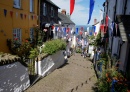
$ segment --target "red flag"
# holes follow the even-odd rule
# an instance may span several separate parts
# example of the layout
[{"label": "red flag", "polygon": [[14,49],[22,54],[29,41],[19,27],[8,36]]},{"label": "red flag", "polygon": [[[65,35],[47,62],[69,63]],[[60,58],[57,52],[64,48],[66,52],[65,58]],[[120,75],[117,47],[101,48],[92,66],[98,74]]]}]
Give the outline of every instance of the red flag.
[{"label": "red flag", "polygon": [[70,0],[70,16],[73,12],[75,3],[75,0]]},{"label": "red flag", "polygon": [[106,15],[105,27],[105,29],[104,33],[106,33],[108,28],[108,15]]},{"label": "red flag", "polygon": [[11,18],[13,15],[13,11],[10,11]]},{"label": "red flag", "polygon": [[26,18],[26,14],[24,14],[25,20]]}]

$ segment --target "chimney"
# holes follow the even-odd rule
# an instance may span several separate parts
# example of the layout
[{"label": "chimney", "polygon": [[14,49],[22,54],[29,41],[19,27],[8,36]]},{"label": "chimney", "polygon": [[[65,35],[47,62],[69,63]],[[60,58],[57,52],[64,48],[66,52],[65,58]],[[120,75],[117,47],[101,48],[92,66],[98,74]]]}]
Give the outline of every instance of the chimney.
[{"label": "chimney", "polygon": [[94,19],[94,24],[98,23],[97,22],[97,19]]},{"label": "chimney", "polygon": [[64,9],[62,9],[61,13],[65,15],[66,15],[66,10]]}]

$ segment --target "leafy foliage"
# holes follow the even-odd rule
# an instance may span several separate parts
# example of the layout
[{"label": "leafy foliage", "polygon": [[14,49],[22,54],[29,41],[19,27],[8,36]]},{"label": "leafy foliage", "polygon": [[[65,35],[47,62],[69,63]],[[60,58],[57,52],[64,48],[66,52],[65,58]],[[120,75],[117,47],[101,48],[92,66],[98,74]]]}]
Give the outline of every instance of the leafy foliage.
[{"label": "leafy foliage", "polygon": [[[101,79],[100,77],[97,83],[98,89],[99,92],[110,92],[110,91],[112,87],[113,86],[114,86],[114,90],[113,88],[114,92],[127,92],[128,87],[126,78],[119,72],[117,71],[113,68],[114,69],[109,69],[105,70],[102,74],[102,75]],[[115,84],[112,84],[113,80],[116,80]]]},{"label": "leafy foliage", "polygon": [[58,39],[54,40],[48,41],[45,43],[45,46],[42,50],[43,53],[46,53],[51,55],[52,54],[56,52],[57,51],[62,50],[66,48],[66,42],[62,40]]},{"label": "leafy foliage", "polygon": [[37,27],[34,28],[36,35],[35,33],[35,37],[36,41],[35,39],[36,43],[35,41],[37,47],[38,44],[39,46],[42,45],[42,41],[44,36],[45,36],[44,32],[42,31]]},{"label": "leafy foliage", "polygon": [[34,48],[32,48],[30,51],[29,59],[30,58],[34,58],[38,56],[39,52],[37,48],[32,49]]},{"label": "leafy foliage", "polygon": [[94,45],[97,46],[101,46],[102,45],[101,38],[101,32],[99,32],[95,40]]}]

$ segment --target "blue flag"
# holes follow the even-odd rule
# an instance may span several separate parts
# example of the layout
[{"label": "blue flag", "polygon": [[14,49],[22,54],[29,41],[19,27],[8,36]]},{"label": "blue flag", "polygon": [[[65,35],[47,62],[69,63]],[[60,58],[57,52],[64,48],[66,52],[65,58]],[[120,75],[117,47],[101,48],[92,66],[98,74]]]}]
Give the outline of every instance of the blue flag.
[{"label": "blue flag", "polygon": [[95,33],[96,29],[96,26],[93,26],[93,30]]},{"label": "blue flag", "polygon": [[76,28],[76,35],[78,35],[78,28]]},{"label": "blue flag", "polygon": [[92,13],[94,8],[94,4],[95,0],[90,0],[90,4],[89,13],[89,17],[87,25],[88,23],[89,25],[89,23],[91,19]]}]

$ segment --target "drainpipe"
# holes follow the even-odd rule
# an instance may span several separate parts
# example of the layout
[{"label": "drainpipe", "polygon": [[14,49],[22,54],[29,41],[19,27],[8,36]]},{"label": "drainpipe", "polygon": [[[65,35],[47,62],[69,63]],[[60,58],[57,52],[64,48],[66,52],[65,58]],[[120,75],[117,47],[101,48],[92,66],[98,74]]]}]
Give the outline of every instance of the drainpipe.
[{"label": "drainpipe", "polygon": [[114,21],[116,21],[116,12],[117,4],[117,0],[116,0],[115,5],[114,16]]},{"label": "drainpipe", "polygon": [[40,20],[40,16],[39,18],[40,14],[40,6],[41,0],[38,0],[38,24],[41,29]]},{"label": "drainpipe", "polygon": [[129,0],[125,0],[124,12],[124,16],[126,13],[127,5],[127,1]]}]

